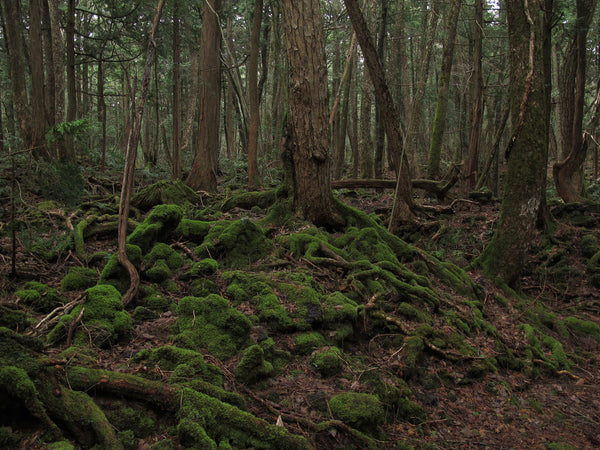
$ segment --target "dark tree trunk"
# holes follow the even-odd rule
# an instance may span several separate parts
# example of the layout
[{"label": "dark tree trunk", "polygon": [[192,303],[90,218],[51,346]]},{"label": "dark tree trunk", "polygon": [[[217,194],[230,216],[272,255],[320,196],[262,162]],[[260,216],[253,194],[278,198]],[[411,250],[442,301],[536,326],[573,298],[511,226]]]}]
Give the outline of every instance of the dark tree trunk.
[{"label": "dark tree trunk", "polygon": [[250,52],[248,64],[248,84],[250,115],[248,150],[248,188],[254,188],[259,185],[258,176],[259,131],[260,127],[259,91],[258,86],[258,63],[260,47],[260,35],[262,20],[263,0],[256,0],[255,2],[253,23],[251,33],[251,37]]}]

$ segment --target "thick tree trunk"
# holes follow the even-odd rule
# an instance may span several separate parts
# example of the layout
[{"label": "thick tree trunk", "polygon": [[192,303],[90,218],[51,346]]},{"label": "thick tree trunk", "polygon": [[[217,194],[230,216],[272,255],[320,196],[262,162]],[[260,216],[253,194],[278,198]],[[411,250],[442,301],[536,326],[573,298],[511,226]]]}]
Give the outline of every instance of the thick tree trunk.
[{"label": "thick tree trunk", "polygon": [[259,93],[258,88],[258,61],[260,46],[260,34],[262,22],[262,18],[263,0],[256,0],[255,2],[253,23],[251,32],[250,47],[250,52],[248,64],[248,86],[250,113],[250,119],[248,149],[248,188],[254,188],[259,185],[258,174],[259,133],[260,125]]},{"label": "thick tree trunk", "polygon": [[545,200],[546,169],[548,153],[548,123],[546,111],[547,107],[543,52],[544,35],[539,0],[507,0],[509,34],[510,86],[510,108],[513,127],[513,135],[506,153],[508,163],[505,188],[497,231],[478,260],[487,276],[493,279],[500,276],[509,286],[517,286],[523,269],[527,252],[534,241],[539,211]]},{"label": "thick tree trunk", "polygon": [[[54,116],[51,121],[53,125],[59,124],[65,121],[65,72],[64,49],[62,32],[60,26],[61,13],[60,8],[60,0],[48,0],[52,45],[52,53],[54,81]],[[55,147],[53,150],[58,158],[62,160],[69,160],[70,155],[64,150],[67,150],[59,138],[55,143]]]},{"label": "thick tree trunk", "polygon": [[118,250],[118,260],[121,265],[127,269],[130,277],[130,286],[122,300],[125,305],[129,303],[137,294],[140,280],[138,272],[127,256],[126,249],[127,228],[129,215],[130,203],[133,185],[137,155],[137,151],[141,130],[142,118],[149,86],[153,59],[156,48],[156,43],[155,39],[162,10],[164,6],[165,0],[159,0],[153,23],[148,45],[144,74],[141,89],[139,101],[136,108],[136,118],[134,128],[130,133],[127,145],[125,165],[123,174],[122,187],[119,204]]},{"label": "thick tree trunk", "polygon": [[21,20],[19,16],[18,3],[14,0],[3,0],[2,5],[2,12],[4,19],[6,33],[5,37],[8,51],[10,71],[14,109],[17,121],[19,132],[25,148],[31,148],[31,137],[30,116],[26,82],[25,75],[23,55],[23,42],[20,27]]},{"label": "thick tree trunk", "polygon": [[46,129],[46,113],[45,108],[43,59],[42,15],[42,0],[30,0],[30,58],[31,80],[31,101],[32,105],[31,130],[31,146],[35,149],[33,154],[40,154],[47,158],[49,157],[46,151],[44,136]]},{"label": "thick tree trunk", "polygon": [[[67,25],[65,35],[67,62],[66,72],[67,76],[67,97],[68,101],[67,105],[66,118],[66,122],[74,122],[77,118],[77,110],[78,112],[75,67],[75,0],[68,0]],[[75,155],[74,140],[72,135],[66,134],[64,137],[64,159],[72,162],[75,161]]]},{"label": "thick tree trunk", "polygon": [[293,184],[295,206],[306,219],[318,225],[333,225],[333,200],[330,187],[330,170],[327,83],[327,70],[319,0],[283,0],[281,3],[283,23],[289,67],[289,112],[288,131],[294,175]]},{"label": "thick tree trunk", "polygon": [[181,134],[181,97],[180,74],[180,29],[179,2],[174,2],[173,21],[173,103],[172,156],[172,169],[171,180],[178,180],[181,176],[180,138]]},{"label": "thick tree trunk", "polygon": [[[439,175],[441,155],[442,142],[446,121],[446,114],[449,97],[450,78],[451,78],[458,19],[461,6],[463,0],[452,0],[446,26],[446,39],[442,56],[442,61],[438,92],[437,103],[429,151],[428,171],[427,176],[431,179],[436,179]],[[483,0],[477,0],[479,3]]]},{"label": "thick tree trunk", "polygon": [[[385,142],[385,132],[384,119],[382,115],[384,112],[377,96],[375,106],[375,144],[374,171],[375,177],[382,178],[384,171]],[[388,0],[380,0],[381,16],[379,22],[377,36],[377,57],[380,62],[382,71],[385,73],[385,44],[387,32]],[[398,166],[398,158],[397,149],[391,148],[393,150],[388,152],[389,165],[395,170]],[[400,124],[399,118],[397,116],[398,124]]]},{"label": "thick tree trunk", "polygon": [[378,101],[382,110],[382,117],[388,141],[388,148],[395,156],[395,165],[394,169],[397,173],[397,185],[390,223],[390,232],[394,231],[400,222],[409,220],[412,215],[413,202],[409,163],[403,148],[403,140],[401,135],[397,113],[388,88],[384,73],[379,60],[364,18],[356,0],[344,0],[365,59]]},{"label": "thick tree trunk", "polygon": [[205,0],[202,14],[203,20],[200,54],[200,74],[201,80],[199,101],[200,105],[199,132],[198,142],[196,147],[194,160],[186,182],[192,189],[213,192],[217,191],[217,175],[219,148],[220,102],[220,76],[221,72],[220,57],[221,38],[218,20],[218,16],[221,6],[221,0]]}]

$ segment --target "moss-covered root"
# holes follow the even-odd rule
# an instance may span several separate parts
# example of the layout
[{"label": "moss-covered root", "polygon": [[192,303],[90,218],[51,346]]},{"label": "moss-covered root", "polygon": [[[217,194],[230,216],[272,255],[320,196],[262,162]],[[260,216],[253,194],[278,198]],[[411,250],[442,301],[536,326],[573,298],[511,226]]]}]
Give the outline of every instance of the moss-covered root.
[{"label": "moss-covered root", "polygon": [[270,206],[276,201],[277,196],[277,192],[274,188],[269,190],[254,192],[246,192],[235,194],[224,202],[221,208],[222,211],[227,212],[237,207],[249,210],[256,206],[262,209],[268,208]]}]

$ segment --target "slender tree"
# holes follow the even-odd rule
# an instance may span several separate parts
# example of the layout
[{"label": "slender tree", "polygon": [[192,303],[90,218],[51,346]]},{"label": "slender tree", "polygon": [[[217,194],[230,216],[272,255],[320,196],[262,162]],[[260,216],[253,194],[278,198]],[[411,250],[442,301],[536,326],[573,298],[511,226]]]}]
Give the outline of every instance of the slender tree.
[{"label": "slender tree", "polygon": [[181,39],[180,32],[180,25],[179,2],[174,2],[173,19],[173,114],[172,145],[172,171],[171,178],[174,180],[181,178],[180,136],[181,134],[181,96],[180,73],[180,43]]},{"label": "slender tree", "polygon": [[263,0],[256,0],[255,2],[253,22],[252,26],[250,44],[250,52],[248,66],[248,86],[250,113],[250,120],[248,150],[248,184],[249,188],[255,188],[258,184],[258,157],[259,137],[260,117],[258,79],[258,63],[260,47],[260,35],[262,20]]}]

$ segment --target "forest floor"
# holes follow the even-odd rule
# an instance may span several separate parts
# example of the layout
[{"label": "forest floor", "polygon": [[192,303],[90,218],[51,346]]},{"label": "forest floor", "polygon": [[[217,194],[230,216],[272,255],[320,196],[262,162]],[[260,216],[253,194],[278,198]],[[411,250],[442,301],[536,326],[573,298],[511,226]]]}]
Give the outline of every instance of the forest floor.
[{"label": "forest floor", "polygon": [[[552,366],[540,356],[529,356],[530,366],[517,370],[501,367],[477,375],[465,361],[442,357],[430,348],[420,353],[416,372],[406,373],[401,358],[404,346],[382,345],[377,341],[389,339],[392,331],[384,329],[344,343],[344,369],[336,375],[324,377],[317,372],[309,355],[293,354],[295,333],[268,330],[276,348],[292,352],[290,362],[261,383],[249,385],[239,382],[235,376],[239,355],[221,360],[205,352],[206,361],[219,367],[223,374],[225,389],[245,396],[248,411],[270,423],[281,417],[285,426],[295,434],[307,436],[319,448],[360,448],[361,444],[349,439],[343,428],[330,429],[316,437],[309,424],[331,419],[332,414],[327,401],[333,394],[346,391],[368,392],[361,379],[368,371],[378,371],[383,378],[403,377],[412,393],[411,400],[421,406],[425,414],[418,420],[395,418],[382,425],[383,433],[375,433],[373,439],[379,448],[477,448],[503,449],[514,448],[591,449],[600,447],[600,342],[595,336],[578,334],[570,329],[561,333],[551,327],[544,332],[560,341],[570,362],[565,366]],[[551,240],[539,239],[530,253],[518,298],[500,290],[475,270],[468,274],[481,289],[483,315],[519,357],[528,357],[522,324],[528,323],[531,311],[542,310],[554,320],[575,316],[600,326],[600,291],[591,284],[586,266],[589,259],[580,249],[583,237],[590,235],[600,238],[599,217],[585,213],[590,219],[583,227],[558,212],[558,223]],[[478,256],[491,237],[500,209],[499,201],[449,200],[445,206],[452,204],[452,211],[422,213],[414,226],[402,232],[405,240],[440,259],[464,268]],[[66,230],[71,210],[44,211],[40,217],[48,224],[43,235],[34,237],[30,234],[17,235],[17,278],[11,277],[11,237],[4,233],[0,235],[0,302],[14,305],[16,292],[26,281],[38,281],[57,289],[70,267],[83,264],[72,250],[65,251],[49,262],[31,249],[35,239],[54,239]],[[134,334],[132,340],[94,349],[97,357],[92,367],[151,377],[166,382],[171,374],[157,367],[151,375],[144,372],[150,369],[131,360],[139,351],[174,344],[172,327],[178,317],[171,308],[148,320],[134,320]],[[343,190],[335,193],[341,200],[367,213],[373,213],[384,219],[389,215],[392,198],[389,192],[379,193],[369,190]],[[308,258],[297,258],[289,271],[312,273],[323,292],[331,292],[346,284],[346,273],[338,267],[317,267]],[[0,409],[0,427],[22,433],[21,448],[42,448],[39,428],[20,428]],[[266,210],[235,208],[219,216],[223,220],[234,220],[239,218],[262,219]],[[101,249],[112,253],[116,251],[116,237],[110,234],[87,243],[89,251]],[[133,448],[145,449],[169,434],[163,429],[137,437]],[[31,208],[46,199],[24,193],[20,200]],[[205,205],[222,202],[223,195],[204,198]],[[480,341],[478,348],[490,356],[496,351]],[[2,200],[3,220],[9,216],[10,204]],[[436,291],[445,292],[449,289],[432,278]],[[290,230],[272,229],[271,235],[290,234]],[[46,349],[49,356],[57,354],[63,347]],[[503,304],[498,298],[507,298],[515,306]],[[431,203],[429,199],[419,198],[419,204]],[[38,321],[44,314],[31,312]],[[67,298],[75,298],[79,293],[69,292]],[[176,301],[178,295],[164,292]],[[260,333],[260,327],[254,327],[252,334]],[[237,309],[252,308],[244,303]]]}]

